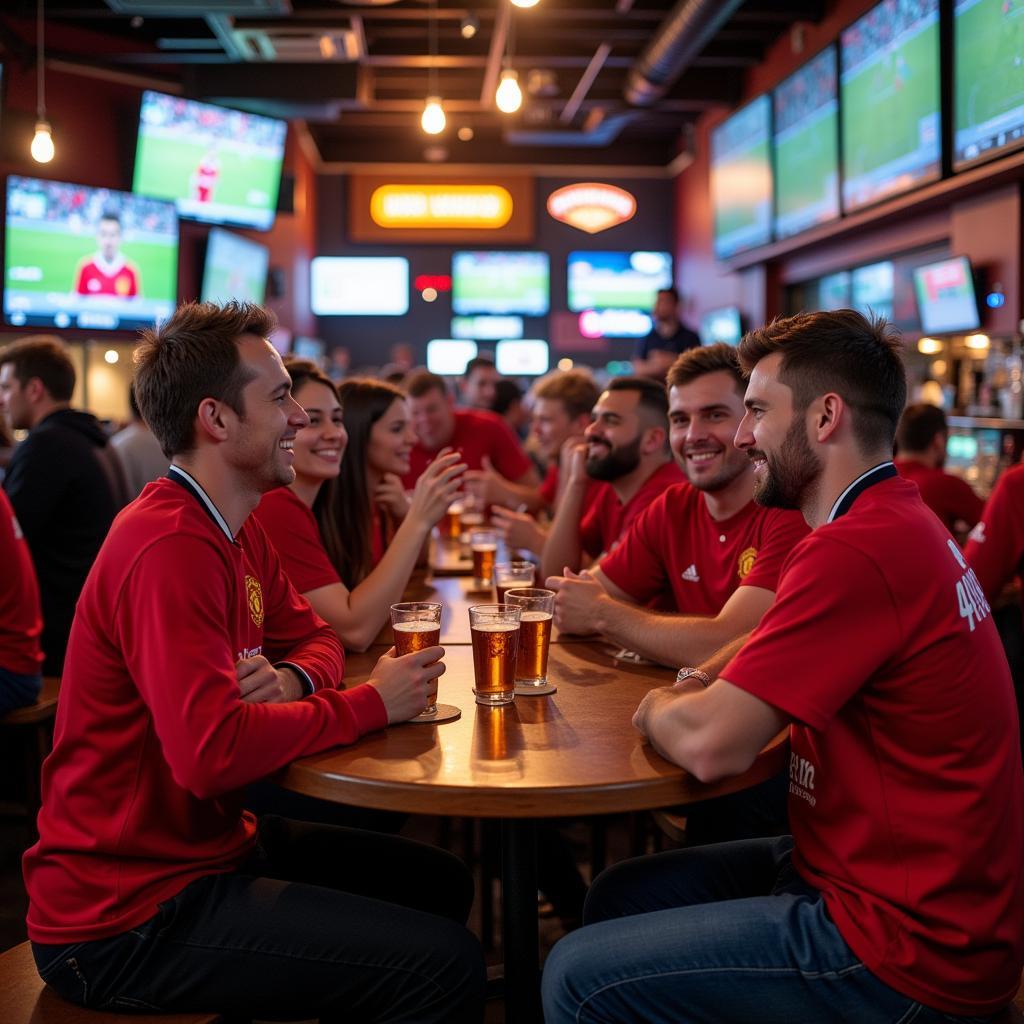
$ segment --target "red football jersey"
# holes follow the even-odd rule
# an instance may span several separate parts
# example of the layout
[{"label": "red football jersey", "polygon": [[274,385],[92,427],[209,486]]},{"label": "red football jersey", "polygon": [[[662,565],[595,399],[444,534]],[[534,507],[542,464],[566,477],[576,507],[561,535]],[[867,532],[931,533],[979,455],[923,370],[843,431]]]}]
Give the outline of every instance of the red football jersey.
[{"label": "red football jersey", "polygon": [[138,274],[133,264],[124,262],[116,269],[108,271],[97,263],[95,257],[80,262],[76,280],[76,292],[81,295],[103,295],[124,298],[137,297],[139,293]]},{"label": "red football jersey", "polygon": [[321,587],[340,582],[339,576],[329,558],[321,540],[317,523],[312,511],[289,487],[281,487],[264,495],[259,505],[253,514],[266,532],[281,559],[283,569],[296,590],[303,594]]},{"label": "red football jersey", "polygon": [[816,530],[796,548],[783,570],[775,600],[748,643],[720,675],[792,717],[789,800],[795,867],[823,894],[829,914],[854,953],[886,984],[922,1003],[948,1013],[978,1016],[992,1013],[1011,999],[1019,984],[1024,948],[1024,789],[1014,696],[1007,664],[983,594],[956,543],[926,507],[912,484],[893,476],[861,491],[847,513]]},{"label": "red football jersey", "polygon": [[959,520],[972,527],[980,520],[984,504],[967,482],[953,475],[912,460],[896,459],[895,464],[900,475],[916,484],[926,505],[933,510],[947,528],[952,531]]},{"label": "red football jersey", "polygon": [[0,488],[0,573],[0,666],[8,671],[25,675],[36,675],[44,661],[40,643],[42,620],[38,583],[29,548],[6,493]]},{"label": "red football jersey", "polygon": [[658,599],[661,607],[670,607],[665,599],[671,596],[676,612],[716,616],[737,588],[746,584],[775,592],[781,567],[795,545],[808,534],[808,528],[800,513],[764,508],[752,501],[724,522],[712,519],[703,494],[686,482],[668,488],[646,508],[612,553],[600,562],[606,576],[641,605]]},{"label": "red football jersey", "polygon": [[195,199],[200,202],[211,202],[213,192],[220,174],[220,166],[218,161],[204,159],[197,168],[194,179],[195,189]]},{"label": "red football jersey", "polygon": [[[33,941],[62,944],[115,936],[151,918],[159,905],[199,877],[236,868],[251,850],[256,820],[243,809],[243,787],[296,759],[354,739],[387,723],[385,706],[373,686],[337,690],[344,664],[342,648],[333,632],[292,588],[262,527],[250,517],[233,540],[202,492],[166,478],[153,483],[117,517],[90,573],[77,606],[64,669],[53,751],[43,767],[43,805],[38,819],[39,841],[24,856],[23,868],[30,901],[28,932]],[[235,666],[240,659],[257,655],[297,665],[314,685],[313,695],[288,703],[248,703],[241,699]]]},{"label": "red football jersey", "polygon": [[[491,413],[474,410],[454,409],[455,424],[453,435],[447,446],[459,450],[469,469],[481,469],[484,455],[488,456],[495,469],[508,480],[517,481],[529,471],[533,464],[524,452],[517,437],[501,418]],[[405,489],[411,489],[427,466],[437,456],[437,451],[428,451],[418,442],[411,451],[411,471],[402,479]]]},{"label": "red football jersey", "polygon": [[1012,578],[1020,574],[1021,564],[1024,559],[1024,465],[1019,465],[1004,471],[984,509],[982,517],[970,535],[965,550],[965,556],[973,568],[986,595],[990,600],[995,598]]}]

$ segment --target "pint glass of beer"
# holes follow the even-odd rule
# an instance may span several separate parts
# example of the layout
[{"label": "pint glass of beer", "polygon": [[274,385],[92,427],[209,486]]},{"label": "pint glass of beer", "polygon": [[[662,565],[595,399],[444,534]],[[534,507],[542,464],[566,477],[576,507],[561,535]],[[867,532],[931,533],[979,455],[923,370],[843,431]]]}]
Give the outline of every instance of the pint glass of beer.
[{"label": "pint glass of beer", "polygon": [[449,506],[441,520],[439,532],[442,539],[457,542],[461,536],[461,519],[464,509],[463,499],[456,498]]},{"label": "pint glass of beer", "polygon": [[531,562],[520,561],[497,563],[494,568],[494,578],[497,604],[504,603],[505,599],[504,595],[509,590],[515,588],[528,588],[533,586],[535,577],[535,567]]},{"label": "pint glass of beer", "polygon": [[472,556],[473,566],[474,588],[478,590],[490,590],[492,586],[493,572],[497,554],[498,536],[496,531],[487,529],[471,531],[470,538],[470,545]]},{"label": "pint glass of beer", "polygon": [[506,606],[521,608],[520,632],[515,681],[520,686],[546,687],[547,683],[546,675],[553,618],[555,595],[553,591],[535,588],[509,589],[505,596]]},{"label": "pint glass of beer", "polygon": [[474,692],[477,704],[498,705],[512,703],[515,695],[515,678],[521,608],[517,606],[490,604],[473,606],[469,610],[474,666]]},{"label": "pint glass of beer", "polygon": [[[438,645],[440,641],[441,604],[429,602],[406,602],[391,605],[391,615],[396,653],[399,657]],[[430,703],[421,714],[429,716],[437,713],[436,703]]]}]

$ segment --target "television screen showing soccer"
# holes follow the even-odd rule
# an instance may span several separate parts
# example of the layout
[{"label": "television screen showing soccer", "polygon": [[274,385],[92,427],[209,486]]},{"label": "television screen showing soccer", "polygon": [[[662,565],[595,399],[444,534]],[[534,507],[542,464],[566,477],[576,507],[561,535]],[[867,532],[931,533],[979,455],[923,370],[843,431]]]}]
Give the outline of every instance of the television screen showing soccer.
[{"label": "television screen showing soccer", "polygon": [[233,300],[262,303],[265,297],[269,257],[269,251],[267,247],[230,232],[215,228],[210,231],[205,260],[201,296],[202,300],[222,303]]},{"label": "television screen showing soccer", "polygon": [[840,213],[838,136],[838,97],[837,60],[835,48],[831,46],[779,85],[774,92],[775,233],[778,238],[790,236],[821,223],[837,218]]},{"label": "television screen showing soccer", "polygon": [[152,326],[167,318],[174,309],[177,293],[178,223],[174,203],[123,192],[52,181],[10,176],[7,185],[4,308],[5,321],[16,326],[46,326],[100,330],[135,329]]},{"label": "television screen showing soccer", "polygon": [[1024,145],[1024,0],[957,0],[954,6],[954,166],[959,168]]},{"label": "television screen showing soccer", "polygon": [[941,333],[976,330],[981,326],[971,264],[966,257],[960,256],[916,268],[913,272],[915,291],[922,330],[928,333]]},{"label": "television screen showing soccer", "polygon": [[635,309],[648,312],[652,309],[658,290],[673,287],[672,257],[669,252],[570,252],[568,259],[567,277],[568,289],[568,308],[573,311],[616,309]]},{"label": "television screen showing soccer", "polygon": [[842,33],[840,88],[843,110],[842,125],[843,207],[848,211],[861,208],[941,176],[941,139],[938,0],[885,0]]},{"label": "television screen showing soccer", "polygon": [[549,258],[547,253],[507,251],[464,251],[454,253],[452,280],[452,309],[456,315],[515,314],[525,316],[545,316],[549,308]]},{"label": "television screen showing soccer", "polygon": [[268,230],[273,224],[277,203],[287,126],[284,121],[146,90],[142,100],[133,185],[134,192],[175,201],[182,218]]},{"label": "television screen showing soccer", "polygon": [[404,257],[315,257],[311,263],[311,306],[314,314],[320,316],[401,316],[407,314],[409,307],[409,260]]},{"label": "television screen showing soccer", "polygon": [[772,226],[772,173],[770,149],[771,99],[766,94],[754,100],[711,132],[711,190],[714,215],[714,247],[717,258],[727,258],[741,251],[770,242]]}]

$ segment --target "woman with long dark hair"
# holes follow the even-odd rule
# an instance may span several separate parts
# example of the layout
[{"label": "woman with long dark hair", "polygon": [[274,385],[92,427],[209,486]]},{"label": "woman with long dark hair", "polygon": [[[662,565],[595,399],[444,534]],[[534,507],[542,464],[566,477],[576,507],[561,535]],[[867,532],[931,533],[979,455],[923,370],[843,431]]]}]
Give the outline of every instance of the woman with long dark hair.
[{"label": "woman with long dark hair", "polygon": [[403,392],[392,386],[369,378],[348,380],[338,389],[316,365],[304,360],[286,360],[294,397],[309,415],[310,425],[298,432],[294,444],[295,481],[288,487],[267,493],[255,513],[272,539],[293,584],[333,628],[347,649],[360,652],[370,645],[388,619],[391,604],[399,601],[433,525],[440,519],[457,492],[465,467],[458,453],[442,453],[421,476],[410,498],[401,490],[400,475],[408,470],[408,456],[415,441]]}]

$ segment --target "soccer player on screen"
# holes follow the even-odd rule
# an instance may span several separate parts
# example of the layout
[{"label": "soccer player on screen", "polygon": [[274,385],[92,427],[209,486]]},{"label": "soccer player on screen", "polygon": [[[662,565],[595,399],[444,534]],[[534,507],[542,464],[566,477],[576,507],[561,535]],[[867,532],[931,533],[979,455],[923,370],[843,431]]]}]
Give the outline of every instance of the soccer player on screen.
[{"label": "soccer player on screen", "polygon": [[133,298],[141,296],[139,269],[120,252],[122,233],[120,218],[117,212],[107,211],[100,216],[97,232],[98,249],[96,253],[81,260],[77,267],[75,281],[75,293],[86,296],[110,296],[122,298]]},{"label": "soccer player on screen", "polygon": [[212,201],[214,192],[220,173],[221,167],[217,152],[217,147],[213,143],[204,155],[194,173],[191,180],[193,199],[201,203],[208,203]]}]

